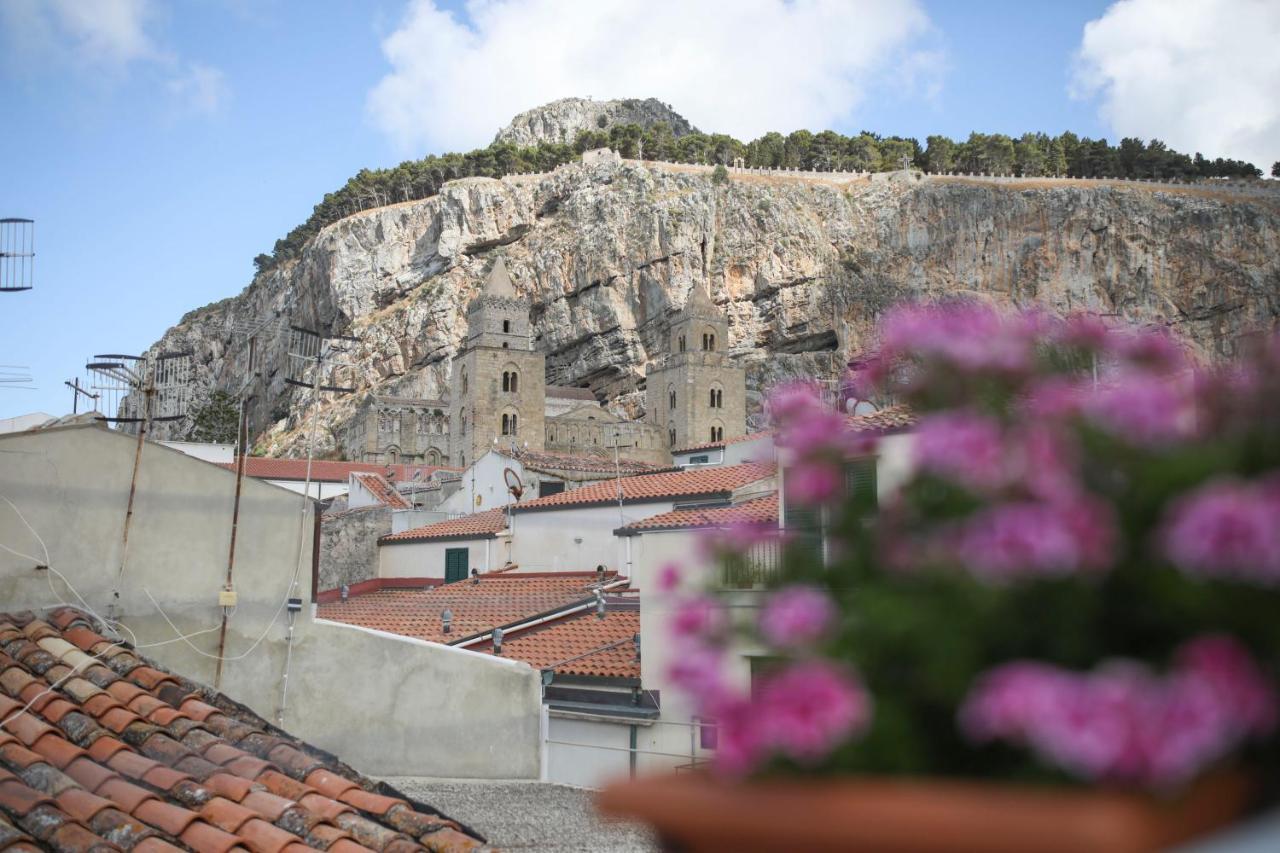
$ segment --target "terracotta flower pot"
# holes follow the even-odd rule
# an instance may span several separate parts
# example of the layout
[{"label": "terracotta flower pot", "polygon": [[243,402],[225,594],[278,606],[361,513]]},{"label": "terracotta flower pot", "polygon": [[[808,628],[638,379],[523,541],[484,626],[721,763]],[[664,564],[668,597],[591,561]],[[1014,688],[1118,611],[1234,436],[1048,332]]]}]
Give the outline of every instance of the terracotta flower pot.
[{"label": "terracotta flower pot", "polygon": [[1096,790],[1050,789],[992,783],[939,780],[841,779],[727,783],[699,773],[648,778],[607,788],[598,795],[597,804],[606,814],[648,822],[664,841],[681,851],[876,851],[880,853],[1028,853],[1129,853],[1158,850],[1227,824],[1244,811],[1252,788],[1244,775],[1226,774],[1205,778],[1178,797],[1166,801],[1137,794]]}]

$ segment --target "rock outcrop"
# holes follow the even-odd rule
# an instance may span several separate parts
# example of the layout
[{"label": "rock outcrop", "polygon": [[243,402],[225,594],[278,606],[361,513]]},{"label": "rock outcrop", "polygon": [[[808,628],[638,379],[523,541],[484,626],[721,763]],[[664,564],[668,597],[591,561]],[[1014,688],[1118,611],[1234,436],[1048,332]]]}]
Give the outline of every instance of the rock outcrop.
[{"label": "rock outcrop", "polygon": [[655,99],[627,99],[600,101],[576,97],[557,100],[519,114],[505,127],[498,132],[494,141],[529,146],[541,143],[572,143],[581,131],[607,130],[615,125],[634,124],[647,128],[659,122],[666,122],[676,138],[697,131],[692,125],[669,106]]},{"label": "rock outcrop", "polygon": [[718,186],[704,167],[626,163],[591,167],[573,164],[544,175],[455,180],[433,198],[361,212],[323,229],[298,259],[257,277],[240,295],[192,313],[167,332],[159,347],[193,349],[202,385],[238,388],[245,375],[245,336],[227,329],[256,320],[270,321],[259,335],[260,373],[251,383],[250,415],[262,449],[277,453],[299,452],[311,392],[285,384],[288,336],[282,322],[322,326],[359,338],[346,355],[356,395],[325,395],[318,413],[320,451],[331,449],[362,394],[441,397],[465,327],[464,310],[497,254],[503,254],[517,289],[531,300],[535,345],[547,354],[547,381],[590,388],[630,415],[640,412],[645,365],[662,353],[669,314],[702,282],[730,320],[731,353],[748,368],[748,411],[758,410],[759,393],[788,375],[835,376],[850,355],[872,345],[873,325],[883,309],[900,300],[963,296],[1020,304],[1040,303],[1057,312],[1083,309],[1176,326],[1209,356],[1231,354],[1243,332],[1273,323],[1280,311],[1280,208],[1273,202],[1205,190],[1038,179],[998,183],[910,174],[832,180],[737,173]]}]

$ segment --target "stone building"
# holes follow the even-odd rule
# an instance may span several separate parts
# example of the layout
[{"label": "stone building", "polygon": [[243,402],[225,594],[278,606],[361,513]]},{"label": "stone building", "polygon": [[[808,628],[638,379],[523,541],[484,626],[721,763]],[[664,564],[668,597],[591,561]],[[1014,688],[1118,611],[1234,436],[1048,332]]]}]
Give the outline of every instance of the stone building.
[{"label": "stone building", "polygon": [[533,348],[529,304],[516,293],[503,259],[498,257],[482,291],[467,307],[467,334],[452,367],[448,397],[442,400],[373,395],[365,397],[342,442],[348,459],[365,462],[467,466],[492,449],[590,456],[612,456],[616,445],[619,459],[669,466],[672,449],[738,437],[745,433],[745,370],[733,365],[727,354],[727,322],[701,287],[694,288],[685,307],[673,317],[669,349],[648,372],[647,416],[639,422],[620,417],[602,406],[590,389],[546,385],[545,356]]},{"label": "stone building", "polygon": [[454,464],[465,467],[495,445],[539,447],[544,440],[545,397],[545,356],[532,348],[528,303],[514,291],[504,260],[498,257],[482,292],[467,308],[467,332],[463,347],[453,362],[450,379],[450,457]]},{"label": "stone building", "polygon": [[721,442],[746,434],[745,369],[734,364],[728,356],[728,320],[714,305],[703,286],[695,285],[684,307],[671,323],[669,351],[649,368],[646,375],[646,419],[652,424],[665,427],[668,450],[711,442]]},{"label": "stone building", "polygon": [[352,461],[399,464],[447,465],[449,457],[449,409],[446,401],[369,394],[361,403],[356,415],[350,422],[342,444],[347,459]]}]

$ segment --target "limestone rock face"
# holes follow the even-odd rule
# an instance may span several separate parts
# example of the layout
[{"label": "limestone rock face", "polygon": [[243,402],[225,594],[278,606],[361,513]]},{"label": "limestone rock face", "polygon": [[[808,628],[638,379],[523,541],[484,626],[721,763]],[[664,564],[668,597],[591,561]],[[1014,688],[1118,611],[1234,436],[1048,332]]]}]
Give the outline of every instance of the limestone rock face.
[{"label": "limestone rock face", "polygon": [[555,143],[572,143],[580,132],[588,130],[606,130],[615,125],[636,124],[646,128],[658,122],[667,122],[676,138],[697,131],[692,125],[669,106],[653,98],[598,101],[584,98],[564,98],[519,114],[497,134],[494,141],[511,143],[521,146],[531,146],[540,142]]},{"label": "limestone rock face", "polygon": [[317,453],[331,450],[364,394],[438,398],[447,394],[449,366],[465,334],[465,309],[497,256],[503,255],[517,291],[531,302],[534,346],[546,354],[548,383],[589,387],[611,400],[613,410],[633,417],[642,410],[645,366],[664,351],[670,314],[701,284],[728,318],[731,355],[747,369],[749,419],[759,408],[759,393],[790,375],[836,377],[849,356],[871,346],[874,323],[884,308],[902,300],[966,296],[1063,312],[1083,309],[1176,326],[1207,356],[1230,355],[1242,333],[1272,323],[1280,310],[1280,212],[1274,202],[1192,189],[1041,180],[995,184],[956,178],[902,180],[832,179],[737,174],[717,187],[705,167],[569,164],[545,175],[454,181],[433,198],[361,212],[325,228],[299,258],[257,277],[240,295],[186,316],[157,346],[195,350],[197,379],[206,387],[249,388],[251,427],[263,451],[299,454],[310,430],[310,390],[287,385],[288,333],[271,326],[258,335],[259,375],[246,376],[244,334],[228,332],[228,324],[264,318],[324,327],[359,338],[342,355],[354,395],[323,394],[316,416]]}]

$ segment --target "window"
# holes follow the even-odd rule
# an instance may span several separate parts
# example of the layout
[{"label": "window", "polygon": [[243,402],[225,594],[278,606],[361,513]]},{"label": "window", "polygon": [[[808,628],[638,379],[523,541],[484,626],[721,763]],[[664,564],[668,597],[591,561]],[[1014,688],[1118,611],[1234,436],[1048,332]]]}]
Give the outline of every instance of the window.
[{"label": "window", "polygon": [[689,464],[709,464],[709,454],[701,454],[692,456],[689,458]]},{"label": "window", "polygon": [[468,577],[469,548],[446,548],[445,553],[445,582],[449,583],[464,580]]},{"label": "window", "polygon": [[686,351],[686,335],[680,335],[678,341],[678,351],[682,353]]},{"label": "window", "polygon": [[503,333],[510,333],[510,320],[502,320],[502,329]]},{"label": "window", "polygon": [[508,392],[511,390],[511,374],[504,371],[502,375],[502,392]]},{"label": "window", "polygon": [[544,480],[538,483],[538,496],[543,497],[564,492],[565,490],[565,483],[560,481],[554,481]]},{"label": "window", "polygon": [[676,393],[674,389],[670,389],[668,393],[669,403],[669,408],[672,412],[676,409]]},{"label": "window", "polygon": [[510,375],[510,392],[514,393],[518,392],[518,377],[517,373],[513,371]]},{"label": "window", "polygon": [[708,351],[715,351],[715,334],[709,334],[709,342]]},{"label": "window", "polygon": [[723,390],[712,388],[709,393],[709,404],[711,408],[722,408],[723,399],[722,398]]},{"label": "window", "polygon": [[502,348],[506,349],[510,348],[508,342],[504,341],[503,343],[502,341]]},{"label": "window", "polygon": [[710,442],[716,442],[723,441],[723,427],[712,426],[710,429]]},{"label": "window", "polygon": [[505,413],[501,415],[501,434],[505,436],[510,434],[510,429],[509,416]]},{"label": "window", "polygon": [[461,380],[460,378],[461,394],[464,395],[468,393],[468,376],[465,366],[461,371]]},{"label": "window", "polygon": [[669,445],[674,448],[676,444],[676,432],[673,427],[668,429],[668,433]]},{"label": "window", "polygon": [[467,430],[467,421],[466,410],[462,409],[460,412],[459,435],[465,435]]},{"label": "window", "polygon": [[709,337],[707,333],[703,333],[702,338],[702,350],[707,352],[708,348],[708,339]]}]

